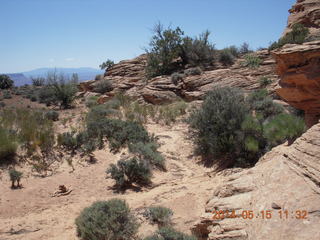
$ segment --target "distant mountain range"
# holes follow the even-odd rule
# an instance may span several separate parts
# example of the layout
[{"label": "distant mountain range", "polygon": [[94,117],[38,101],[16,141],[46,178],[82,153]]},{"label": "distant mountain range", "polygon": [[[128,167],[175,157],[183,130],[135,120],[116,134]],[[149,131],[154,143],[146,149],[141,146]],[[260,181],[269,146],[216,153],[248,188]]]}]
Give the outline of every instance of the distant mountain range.
[{"label": "distant mountain range", "polygon": [[49,72],[57,71],[58,74],[62,73],[63,74],[67,77],[71,77],[73,73],[77,73],[79,78],[80,82],[94,79],[96,75],[105,73],[103,72],[105,71],[99,69],[84,67],[80,67],[82,68],[41,68],[25,72],[17,73],[6,73],[14,82],[16,87],[17,86],[21,86],[27,84],[32,84],[32,82],[31,78],[34,77],[46,77]]}]

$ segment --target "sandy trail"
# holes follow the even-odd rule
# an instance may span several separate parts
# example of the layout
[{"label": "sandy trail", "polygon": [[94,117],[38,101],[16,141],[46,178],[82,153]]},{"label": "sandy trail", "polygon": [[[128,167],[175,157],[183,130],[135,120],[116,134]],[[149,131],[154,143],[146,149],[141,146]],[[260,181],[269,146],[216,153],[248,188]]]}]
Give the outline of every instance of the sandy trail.
[{"label": "sandy trail", "polygon": [[[187,138],[187,125],[180,123],[171,127],[154,124],[147,124],[148,131],[158,136],[161,144],[160,151],[166,158],[167,172],[155,171],[152,180],[155,186],[150,189],[143,189],[138,192],[129,190],[122,194],[115,193],[111,188],[114,183],[112,179],[106,179],[105,171],[110,163],[115,163],[120,157],[120,153],[115,155],[106,150],[102,150],[95,152],[97,163],[81,167],[77,165],[74,172],[70,172],[71,167],[65,167],[55,175],[45,178],[30,177],[22,180],[24,188],[19,190],[11,190],[8,175],[4,173],[1,181],[0,192],[0,240],[26,239],[31,240],[43,239],[48,240],[77,240],[74,221],[83,208],[98,200],[106,200],[114,197],[125,199],[141,221],[139,232],[142,236],[151,234],[157,227],[149,224],[141,215],[145,207],[153,205],[160,205],[169,207],[174,211],[173,222],[176,228],[187,233],[193,222],[199,218],[203,211],[206,202],[215,187],[221,181],[220,177],[211,178],[206,172],[210,170],[197,163],[197,159],[192,155],[193,151],[192,144]],[[70,195],[61,197],[50,197],[61,183],[74,189]]]}]

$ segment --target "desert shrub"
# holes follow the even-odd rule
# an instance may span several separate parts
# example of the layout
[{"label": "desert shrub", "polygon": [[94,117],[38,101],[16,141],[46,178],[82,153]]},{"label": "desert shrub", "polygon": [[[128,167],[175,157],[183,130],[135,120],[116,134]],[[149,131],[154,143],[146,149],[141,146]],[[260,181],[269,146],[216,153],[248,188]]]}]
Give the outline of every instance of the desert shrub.
[{"label": "desert shrub", "polygon": [[196,240],[197,238],[193,236],[188,235],[180,232],[176,230],[171,227],[162,227],[153,235],[144,238],[144,240]]},{"label": "desert shrub", "polygon": [[14,83],[8,75],[1,74],[0,77],[0,89],[8,89],[14,86]]},{"label": "desert shrub", "polygon": [[98,105],[98,102],[97,101],[99,97],[97,96],[89,96],[86,101],[85,103],[86,107],[91,108]]},{"label": "desert shrub", "polygon": [[106,59],[108,60],[104,62],[100,65],[99,66],[102,70],[105,69],[106,71],[110,69],[114,64],[114,61],[113,61],[109,59]]},{"label": "desert shrub", "polygon": [[45,82],[45,78],[43,77],[31,77],[32,82],[33,86],[44,86]]},{"label": "desert shrub", "polygon": [[12,97],[12,96],[10,92],[11,91],[3,91],[3,98],[6,99],[11,99]]},{"label": "desert shrub", "polygon": [[0,126],[8,130],[11,136],[14,136],[19,144],[24,149],[26,149],[28,154],[32,155],[38,147],[43,154],[47,154],[51,151],[54,144],[54,133],[52,121],[48,120],[45,116],[45,113],[41,111],[37,111],[26,109],[6,109],[1,112]]},{"label": "desert shrub", "polygon": [[106,79],[101,79],[103,80],[99,80],[95,85],[94,88],[94,92],[95,92],[103,94],[105,93],[113,90],[112,82],[110,80]]},{"label": "desert shrub", "polygon": [[253,54],[248,54],[244,56],[245,60],[242,64],[243,66],[251,68],[258,68],[262,62],[262,60],[257,56]]},{"label": "desert shrub", "polygon": [[110,109],[119,110],[119,109],[121,106],[121,101],[119,99],[115,98],[112,99],[108,101],[104,104],[106,108]]},{"label": "desert shrub", "polygon": [[273,50],[281,47],[285,45],[286,44],[301,44],[305,42],[306,41],[309,34],[309,29],[303,25],[299,23],[292,25],[292,29],[290,33],[289,31],[285,36],[281,38],[277,41],[272,43],[269,47],[269,50]]},{"label": "desert shrub", "polygon": [[158,206],[154,207],[149,207],[147,211],[147,214],[150,220],[155,223],[159,224],[161,226],[167,225],[171,222],[171,218],[173,214],[173,211],[169,208]]},{"label": "desert shrub", "polygon": [[174,72],[176,73],[171,74],[171,80],[174,85],[178,85],[179,82],[183,81],[183,80],[185,76],[185,74]]},{"label": "desert shrub", "polygon": [[265,76],[261,77],[260,77],[259,81],[260,87],[265,87],[272,83],[272,80],[269,78]]},{"label": "desert shrub", "polygon": [[95,80],[98,81],[103,79],[103,74],[99,74],[95,76]]},{"label": "desert shrub", "polygon": [[159,23],[154,26],[153,35],[149,44],[149,49],[147,49],[147,63],[146,72],[148,77],[151,78],[159,75],[163,75],[172,73],[175,68],[173,61],[181,56],[181,48],[183,32],[179,27],[173,29],[170,27],[166,29]]},{"label": "desert shrub", "polygon": [[80,147],[79,143],[78,142],[74,132],[64,132],[66,133],[59,134],[57,139],[58,143],[58,145],[65,147],[68,151],[69,150],[73,151]]},{"label": "desert shrub", "polygon": [[239,48],[233,45],[231,46],[230,46],[222,50],[226,50],[229,51],[232,55],[232,56],[236,58],[239,57],[240,53],[240,52]]},{"label": "desert shrub", "polygon": [[186,113],[187,105],[184,101],[180,101],[170,104],[161,106],[157,109],[158,111],[158,113],[155,119],[157,122],[161,121],[165,123],[163,124],[169,125],[172,123],[176,122],[177,118],[180,116],[185,114]]},{"label": "desert shrub", "polygon": [[20,181],[23,174],[21,173],[23,172],[20,172],[14,169],[10,169],[9,171],[10,181],[12,182],[12,186],[10,187],[15,188],[15,182],[17,182],[17,187],[20,187]]},{"label": "desert shrub", "polygon": [[52,104],[56,104],[57,102],[57,100],[54,89],[48,86],[43,86],[43,87],[39,89],[38,94],[39,102],[48,105],[48,106]]},{"label": "desert shrub", "polygon": [[110,173],[112,180],[113,178],[116,182],[116,187],[119,189],[124,189],[131,186],[134,184],[141,186],[149,185],[151,182],[150,177],[151,179],[151,171],[149,166],[148,163],[142,160],[135,157],[130,159],[124,160],[118,160],[117,165],[113,164],[112,163],[106,172],[109,176]]},{"label": "desert shrub", "polygon": [[248,111],[243,94],[238,90],[226,87],[224,88],[218,88],[208,93],[202,106],[199,110],[194,111],[191,115],[189,119],[190,126],[194,135],[194,140],[197,147],[197,152],[211,158],[214,157],[215,161],[224,158],[223,164],[230,165],[232,166],[235,158],[236,158],[239,151],[239,145],[238,133],[242,123]]},{"label": "desert shrub", "polygon": [[77,229],[77,233],[79,237],[83,240],[127,240],[131,240],[136,239],[136,236],[138,229],[139,224],[131,212],[130,209],[124,200],[116,199],[112,199],[107,201],[99,201],[94,203],[89,207],[84,209],[76,219],[75,222]]},{"label": "desert shrub", "polygon": [[128,121],[133,121],[138,122],[141,124],[146,123],[147,121],[148,113],[148,109],[145,104],[140,104],[136,101],[125,107],[124,108],[123,110],[125,119]]},{"label": "desert shrub", "polygon": [[14,137],[9,133],[7,129],[3,128],[0,124],[0,165],[6,162],[12,162],[13,160],[13,158],[16,153],[17,148],[17,144],[15,141]]},{"label": "desert shrub", "polygon": [[181,48],[182,48],[182,52],[180,56],[182,59],[185,65],[194,66],[207,66],[212,65],[215,59],[215,50],[214,46],[211,42],[210,44],[209,37],[210,33],[208,30],[206,31],[199,35],[199,37],[194,38],[188,37],[188,36],[183,38],[183,42]]},{"label": "desert shrub", "polygon": [[157,150],[159,146],[156,142],[151,142],[147,143],[137,142],[139,143],[134,143],[129,145],[129,151],[132,153],[136,153],[139,158],[144,160],[148,162],[151,166],[154,166],[162,170],[165,170],[165,160],[164,158]]},{"label": "desert shrub", "polygon": [[303,119],[295,116],[293,115],[283,113],[276,116],[267,123],[265,124],[264,128],[264,132],[263,132],[265,137],[268,141],[270,145],[271,146],[275,146],[282,143],[287,140],[288,140],[289,144],[290,144],[305,131],[305,124]]},{"label": "desert shrub", "polygon": [[63,74],[58,75],[56,72],[49,72],[47,78],[47,87],[52,89],[51,91],[53,92],[54,100],[53,104],[59,104],[61,109],[62,108],[69,108],[71,105],[74,99],[77,92],[77,88],[76,83],[69,81],[68,80]]},{"label": "desert shrub", "polygon": [[231,50],[225,49],[223,50],[221,50],[219,54],[219,62],[226,66],[231,65],[234,63],[234,57],[230,51]]},{"label": "desert shrub", "polygon": [[32,102],[36,102],[37,100],[37,96],[36,95],[32,95],[30,98],[30,99]]},{"label": "desert shrub", "polygon": [[188,76],[201,75],[202,73],[202,69],[199,67],[194,67],[192,68],[186,69],[184,72],[184,74]]},{"label": "desert shrub", "polygon": [[253,51],[251,50],[250,49],[249,44],[245,42],[240,46],[239,51],[239,53],[243,55],[243,54],[247,54]]},{"label": "desert shrub", "polygon": [[52,111],[48,111],[45,115],[47,118],[48,119],[54,121],[58,121],[59,119],[59,113],[56,111],[50,110]]},{"label": "desert shrub", "polygon": [[253,93],[248,96],[246,100],[249,104],[251,109],[255,111],[257,115],[258,114],[261,115],[263,119],[266,119],[270,117],[274,116],[283,112],[284,110],[282,106],[278,104],[273,102],[272,98],[268,96],[268,93],[266,89],[263,89],[255,91]]}]

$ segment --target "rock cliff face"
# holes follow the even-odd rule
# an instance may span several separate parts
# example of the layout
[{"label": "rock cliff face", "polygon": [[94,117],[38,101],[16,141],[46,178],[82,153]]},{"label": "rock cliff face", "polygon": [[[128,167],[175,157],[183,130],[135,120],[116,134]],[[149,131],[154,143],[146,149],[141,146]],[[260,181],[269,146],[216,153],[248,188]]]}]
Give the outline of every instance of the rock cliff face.
[{"label": "rock cliff face", "polygon": [[318,122],[320,115],[320,41],[315,41],[313,42],[308,42],[301,45],[286,45],[281,49],[272,53],[277,63],[277,71],[281,79],[279,83],[282,88],[277,89],[276,92],[287,102],[294,107],[305,111],[306,122],[309,127]]},{"label": "rock cliff face", "polygon": [[[196,234],[204,239],[218,240],[225,239],[273,240],[286,239],[295,240],[302,239],[315,240],[320,239],[320,232],[318,228],[320,219],[320,123],[308,130],[303,136],[298,139],[290,146],[282,145],[275,148],[263,157],[254,168],[245,170],[226,176],[226,181],[214,191],[212,198],[207,203],[205,212],[200,220],[194,224],[192,231]],[[240,217],[236,218],[213,219],[212,210],[233,211]],[[252,211],[253,215],[252,220],[249,211]],[[269,210],[271,215],[266,215]],[[248,215],[248,219],[243,219]]]},{"label": "rock cliff face", "polygon": [[[181,98],[187,101],[202,100],[206,93],[216,86],[229,86],[241,88],[246,91],[250,91],[259,88],[259,79],[265,75],[274,82],[269,86],[269,90],[273,91],[277,85],[278,77],[275,73],[275,63],[268,51],[264,50],[256,53],[263,61],[260,67],[256,69],[252,69],[242,66],[243,59],[238,59],[236,63],[230,68],[222,68],[221,66],[215,70],[205,71],[200,75],[186,76],[176,85],[173,84],[170,76],[161,76],[147,80],[145,75],[146,55],[142,55],[134,59],[123,61],[115,65],[105,74],[104,78],[112,81],[115,88],[113,92],[102,95],[99,102],[102,102],[119,91],[125,91],[125,94],[150,103],[157,104],[169,103],[179,98]],[[80,88],[84,91],[93,91],[93,87],[98,81],[90,81],[85,83],[81,83]]]},{"label": "rock cliff face", "polygon": [[297,2],[289,11],[290,15],[288,19],[288,23],[286,28],[283,34],[284,35],[289,32],[292,27],[294,23],[300,23],[309,28],[311,37],[320,37],[320,1],[318,0],[297,0]]}]

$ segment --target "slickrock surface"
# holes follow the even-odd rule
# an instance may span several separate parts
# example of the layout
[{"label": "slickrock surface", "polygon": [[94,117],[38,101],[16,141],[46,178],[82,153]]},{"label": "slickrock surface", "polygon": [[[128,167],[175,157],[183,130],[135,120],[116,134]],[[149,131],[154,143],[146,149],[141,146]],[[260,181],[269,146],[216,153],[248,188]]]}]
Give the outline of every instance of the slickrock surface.
[{"label": "slickrock surface", "polygon": [[277,89],[276,92],[287,102],[294,107],[305,111],[307,125],[311,126],[317,122],[320,116],[320,41],[315,41],[311,42],[308,42],[301,45],[288,45],[272,53],[277,63],[277,71],[281,79],[279,83],[282,88]]},{"label": "slickrock surface", "polygon": [[[223,184],[216,188],[212,197],[207,203],[205,212],[200,220],[194,224],[192,231],[206,239],[216,240],[225,239],[274,240],[285,239],[296,240],[294,239],[315,240],[320,239],[319,223],[320,219],[320,123],[311,128],[301,137],[294,142],[291,146],[283,145],[277,147],[260,159],[260,160],[254,168],[235,173],[227,176]],[[235,210],[240,216],[242,212],[252,210],[254,215],[253,219],[233,218],[228,218],[221,220],[213,220],[212,210]],[[270,209],[272,215],[270,219],[263,219],[261,211],[266,211]],[[300,216],[298,211],[306,211],[307,214],[305,219],[296,219]],[[283,216],[281,220],[279,211],[284,211],[288,210],[288,219]]]}]

